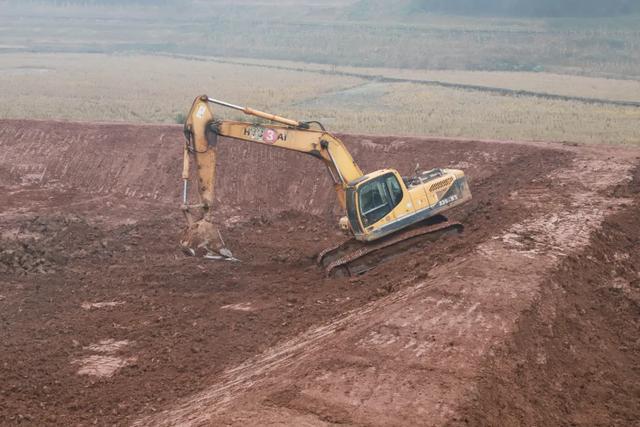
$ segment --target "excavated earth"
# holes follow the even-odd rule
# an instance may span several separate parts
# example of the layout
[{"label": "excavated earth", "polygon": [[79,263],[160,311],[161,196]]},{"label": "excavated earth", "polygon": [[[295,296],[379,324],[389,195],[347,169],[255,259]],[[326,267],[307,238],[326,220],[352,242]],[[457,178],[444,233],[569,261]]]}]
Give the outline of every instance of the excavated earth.
[{"label": "excavated earth", "polygon": [[183,222],[180,212],[181,127],[4,120],[0,125],[0,425],[378,425],[638,425],[640,413],[640,149],[571,144],[449,140],[345,135],[341,136],[365,171],[392,166],[407,174],[419,167],[459,167],[470,176],[474,201],[452,212],[450,217],[465,224],[465,233],[430,244],[427,250],[397,258],[357,278],[327,279],[314,263],[314,254],[343,237],[337,231],[338,211],[328,177],[317,160],[291,152],[228,140],[220,143],[218,217],[226,242],[241,262],[215,261],[185,257],[176,246]]}]

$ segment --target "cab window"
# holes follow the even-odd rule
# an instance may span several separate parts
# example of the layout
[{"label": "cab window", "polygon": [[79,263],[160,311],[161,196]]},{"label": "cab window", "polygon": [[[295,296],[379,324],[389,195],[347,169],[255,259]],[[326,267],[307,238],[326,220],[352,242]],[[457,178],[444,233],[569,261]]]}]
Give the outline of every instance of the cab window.
[{"label": "cab window", "polygon": [[394,206],[393,207],[397,206],[401,202],[403,194],[399,183],[395,175],[390,175],[385,178],[386,187],[389,193]]},{"label": "cab window", "polygon": [[358,189],[359,197],[359,204],[363,225],[366,227],[374,224],[383,218],[389,213],[401,202],[402,196],[402,190],[394,174],[387,174],[365,183]]}]

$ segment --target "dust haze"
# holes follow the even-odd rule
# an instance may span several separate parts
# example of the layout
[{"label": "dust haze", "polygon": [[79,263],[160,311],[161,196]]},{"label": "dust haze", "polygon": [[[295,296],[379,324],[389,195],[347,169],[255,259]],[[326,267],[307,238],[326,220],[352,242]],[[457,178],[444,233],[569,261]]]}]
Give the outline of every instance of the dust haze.
[{"label": "dust haze", "polygon": [[166,0],[162,1],[78,0],[24,1],[6,0],[0,3],[2,26],[0,34],[4,50],[39,52],[142,53],[164,53],[280,59],[340,65],[443,69],[540,71],[556,71],[584,74],[602,73],[637,76],[640,66],[637,29],[640,2],[627,0],[595,1],[456,0],[364,1],[268,1]]}]

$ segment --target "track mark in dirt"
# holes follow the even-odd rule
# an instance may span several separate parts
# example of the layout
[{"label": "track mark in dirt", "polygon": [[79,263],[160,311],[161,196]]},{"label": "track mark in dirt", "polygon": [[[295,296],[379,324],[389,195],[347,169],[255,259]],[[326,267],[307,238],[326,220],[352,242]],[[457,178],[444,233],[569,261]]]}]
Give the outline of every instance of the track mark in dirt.
[{"label": "track mark in dirt", "polygon": [[120,369],[136,361],[136,358],[123,359],[123,358],[113,356],[95,355],[91,355],[75,361],[72,363],[80,365],[78,371],[78,375],[86,375],[103,378],[111,377]]},{"label": "track mark in dirt", "polygon": [[[295,338],[282,343],[259,356],[227,370],[220,376],[220,380],[216,385],[190,400],[197,405],[199,409],[214,408],[214,413],[222,410],[232,403],[235,397],[262,383],[276,369],[289,367],[300,363],[300,359],[322,347],[324,338],[328,337],[345,328],[350,322],[372,310],[373,305],[369,304],[327,324],[312,328]],[[209,421],[212,413],[196,415],[193,408],[187,403],[184,408],[177,409],[160,417],[139,421],[135,425],[152,425],[156,423],[160,425],[171,425],[187,421],[195,424]],[[170,418],[164,417],[170,414]],[[164,422],[161,418],[165,418]]]},{"label": "track mark in dirt", "polygon": [[242,311],[246,312],[253,311],[256,309],[253,307],[251,302],[242,302],[244,303],[229,304],[222,306],[221,309],[228,310]]},{"label": "track mark in dirt", "polygon": [[96,343],[83,348],[85,352],[94,353],[75,360],[71,363],[80,366],[77,372],[78,375],[85,375],[103,378],[107,378],[111,377],[119,370],[137,361],[137,356],[125,358],[115,355],[133,343],[127,340],[104,339]]},{"label": "track mark in dirt", "polygon": [[584,250],[565,257],[559,262],[555,271],[546,278],[540,296],[518,321],[516,331],[510,339],[495,350],[495,357],[487,360],[480,371],[477,389],[461,407],[458,420],[450,425],[593,425],[628,426],[637,424],[640,392],[640,373],[637,369],[640,346],[638,331],[640,327],[640,252],[636,251],[640,243],[640,165],[629,183],[613,192],[631,200],[604,220],[601,228],[593,234],[588,246]]},{"label": "track mark in dirt", "polygon": [[127,340],[123,340],[117,341],[113,339],[106,339],[94,344],[90,345],[83,349],[98,353],[115,353],[123,349],[131,344],[131,342]]},{"label": "track mark in dirt", "polygon": [[96,302],[94,303],[84,302],[81,304],[81,308],[85,310],[99,309],[106,308],[111,308],[116,307],[122,305],[126,304],[125,303],[121,301],[109,301],[107,302]]}]

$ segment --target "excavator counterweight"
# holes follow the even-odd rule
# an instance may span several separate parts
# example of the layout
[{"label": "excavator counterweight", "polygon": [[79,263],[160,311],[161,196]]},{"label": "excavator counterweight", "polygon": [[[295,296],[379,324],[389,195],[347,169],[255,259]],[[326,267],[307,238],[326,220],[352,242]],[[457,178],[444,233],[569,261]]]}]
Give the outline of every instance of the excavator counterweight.
[{"label": "excavator counterweight", "polygon": [[[317,122],[302,122],[221,101],[204,95],[195,99],[184,126],[186,141],[184,150],[183,187],[183,208],[188,226],[181,243],[187,254],[234,259],[215,224],[213,213],[218,136],[226,137],[309,154],[323,162],[329,172],[338,201],[345,215],[339,222],[351,235],[350,239],[324,251],[318,257],[318,261],[329,275],[340,274],[361,274],[390,258],[446,234],[462,232],[462,224],[448,222],[443,213],[470,200],[472,196],[464,171],[453,169],[436,169],[420,172],[409,178],[403,177],[394,169],[384,169],[366,174],[360,169],[343,143]],[[211,103],[241,111],[245,114],[273,122],[265,125],[247,122],[216,120],[211,109]],[[192,180],[196,182],[199,202],[191,205],[188,199],[189,187]],[[195,181],[191,177],[191,163],[196,164]]]}]

